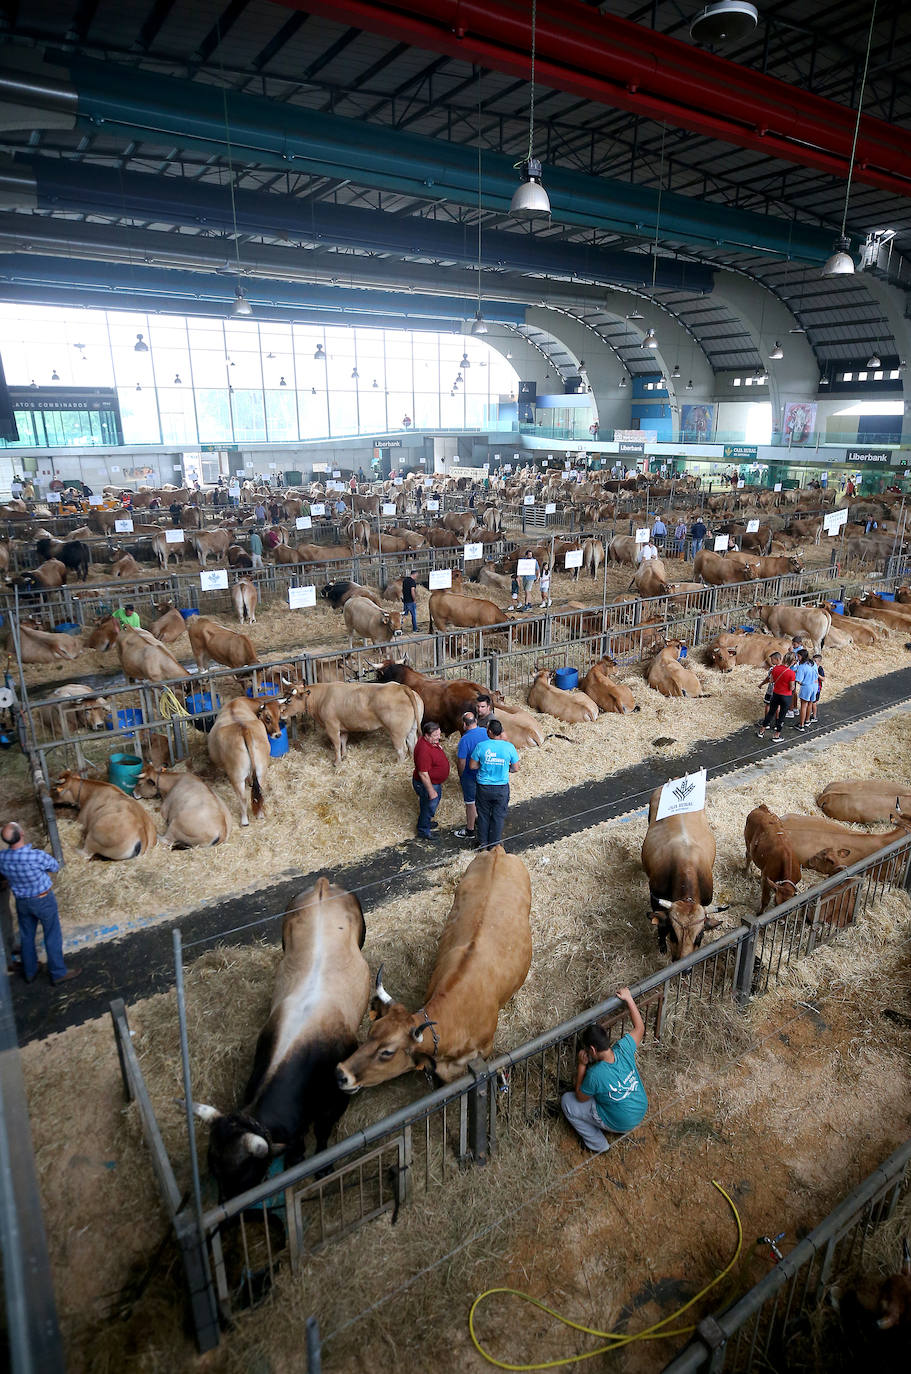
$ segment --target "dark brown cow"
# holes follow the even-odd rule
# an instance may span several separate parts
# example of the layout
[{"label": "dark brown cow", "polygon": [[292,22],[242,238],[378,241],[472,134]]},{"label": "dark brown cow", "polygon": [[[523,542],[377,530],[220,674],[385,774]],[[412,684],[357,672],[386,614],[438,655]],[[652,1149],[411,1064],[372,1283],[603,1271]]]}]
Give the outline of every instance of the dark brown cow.
[{"label": "dark brown cow", "polygon": [[459,731],[463,712],[467,709],[474,709],[478,695],[487,693],[487,689],[472,681],[463,679],[444,681],[428,677],[405,665],[388,660],[380,664],[373,664],[379,683],[396,682],[411,688],[422,699],[424,706],[423,719],[437,721],[443,734],[448,735]]},{"label": "dark brown cow", "polygon": [[762,889],[758,914],[762,913],[774,897],[779,905],[796,894],[801,868],[788,835],[783,829],[781,820],[763,804],[750,811],[745,824],[744,835],[746,855],[744,872],[749,872],[751,862],[760,870],[762,877]]}]

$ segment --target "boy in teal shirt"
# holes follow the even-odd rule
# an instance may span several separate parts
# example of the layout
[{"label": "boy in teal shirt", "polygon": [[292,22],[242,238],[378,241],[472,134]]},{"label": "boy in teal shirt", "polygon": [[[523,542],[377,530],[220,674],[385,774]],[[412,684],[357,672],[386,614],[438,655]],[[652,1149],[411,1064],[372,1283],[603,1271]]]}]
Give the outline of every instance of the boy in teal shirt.
[{"label": "boy in teal shirt", "polygon": [[644,1034],[644,1022],[628,987],[621,987],[616,994],[626,1005],[633,1027],[611,1048],[608,1034],[596,1023],[585,1031],[583,1048],[579,1050],[574,1091],[563,1094],[561,1104],[563,1112],[588,1149],[598,1154],[611,1148],[604,1132],[623,1134],[635,1128],[644,1119],[648,1104],[636,1063],[636,1053]]}]

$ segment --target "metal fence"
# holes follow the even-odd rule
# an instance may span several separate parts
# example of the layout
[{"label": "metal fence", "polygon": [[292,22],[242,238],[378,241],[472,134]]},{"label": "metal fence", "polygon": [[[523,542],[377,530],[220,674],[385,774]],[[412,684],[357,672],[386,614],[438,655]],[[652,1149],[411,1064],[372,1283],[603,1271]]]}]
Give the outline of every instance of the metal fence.
[{"label": "metal fence", "polygon": [[[195,1213],[185,1207],[177,1219],[197,1260],[192,1281],[211,1272],[210,1304],[196,1303],[204,1319],[195,1328],[200,1349],[210,1349],[218,1340],[217,1325],[206,1316],[214,1304],[226,1320],[235,1306],[258,1300],[270,1286],[280,1263],[296,1269],[311,1255],[382,1215],[394,1216],[415,1194],[436,1192],[468,1165],[484,1165],[495,1151],[509,1148],[510,1137],[538,1120],[547,1103],[571,1086],[580,1035],[593,1020],[623,1032],[626,1013],[622,1003],[614,996],[494,1059],[471,1061],[465,1075],[242,1194],[202,1213],[194,1240]],[[725,1006],[744,1007],[753,995],[765,991],[794,964],[862,917],[888,886],[910,887],[911,835],[906,835],[875,854],[723,936],[645,979],[634,991],[645,1018],[648,1038],[686,1047],[688,1024]],[[161,1187],[170,1188],[159,1163],[155,1165]]]},{"label": "metal fence", "polygon": [[875,1170],[756,1285],[727,1309],[702,1320],[692,1343],[664,1368],[663,1374],[718,1374],[722,1371],[739,1374],[789,1367],[795,1339],[807,1334],[809,1320],[819,1311],[834,1277],[855,1272],[862,1263],[867,1238],[895,1211],[902,1189],[908,1184],[911,1144],[909,1139]]}]

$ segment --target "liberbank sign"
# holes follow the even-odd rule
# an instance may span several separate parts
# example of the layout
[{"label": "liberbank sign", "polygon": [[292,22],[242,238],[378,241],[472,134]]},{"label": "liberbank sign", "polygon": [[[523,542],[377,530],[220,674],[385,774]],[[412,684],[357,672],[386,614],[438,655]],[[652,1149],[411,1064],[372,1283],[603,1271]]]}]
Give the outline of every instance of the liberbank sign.
[{"label": "liberbank sign", "polygon": [[884,450],[846,449],[844,462],[849,464],[856,463],[874,465],[900,465],[907,462],[908,455],[903,455],[901,451],[888,449]]}]

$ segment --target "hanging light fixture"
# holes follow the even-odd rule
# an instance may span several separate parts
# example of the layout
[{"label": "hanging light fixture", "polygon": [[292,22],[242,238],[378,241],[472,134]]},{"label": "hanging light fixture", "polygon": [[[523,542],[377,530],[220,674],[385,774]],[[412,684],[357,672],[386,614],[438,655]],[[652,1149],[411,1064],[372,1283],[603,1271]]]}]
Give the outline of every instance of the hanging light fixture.
[{"label": "hanging light fixture", "polygon": [[542,173],[542,164],[534,155],[535,60],[536,52],[536,0],[532,0],[530,89],[529,131],[527,158],[514,165],[520,173],[521,181],[512,198],[509,213],[514,217],[526,220],[550,217],[551,209],[548,194],[541,183]]},{"label": "hanging light fixture", "polygon": [[654,328],[650,327],[646,332],[643,343],[644,347],[651,350],[656,350],[659,346],[657,337]]},{"label": "hanging light fixture", "polygon": [[249,317],[252,313],[252,308],[249,302],[246,298],[242,287],[239,283],[235,288],[235,295],[230,310],[231,317]]},{"label": "hanging light fixture", "polygon": [[312,396],[316,396],[317,394],[316,388],[312,386],[311,393]]},{"label": "hanging light fixture", "polygon": [[685,391],[690,392],[694,391],[694,384],[691,378],[687,383],[685,387]]},{"label": "hanging light fixture", "polygon": [[505,356],[507,361],[511,361],[513,356],[511,350],[507,350]]},{"label": "hanging light fixture", "polygon": [[135,388],[136,392],[141,392],[142,388],[141,384],[138,381]]},{"label": "hanging light fixture", "polygon": [[241,284],[242,270],[240,257],[236,210],[232,150],[228,112],[227,87],[222,88],[223,111],[224,115],[228,178],[235,256],[237,282],[235,288],[234,298],[230,306],[229,313],[231,317],[248,317],[252,315],[252,307],[246,298]]},{"label": "hanging light fixture", "polygon": [[317,346],[313,356],[315,361],[322,362],[326,362],[326,356],[322,344],[317,344]]},{"label": "hanging light fixture", "polygon": [[818,384],[820,388],[830,386],[830,381],[828,375],[824,374],[820,379]]},{"label": "hanging light fixture", "polygon": [[470,367],[470,361],[466,352],[464,352],[460,363],[460,368],[464,370]]},{"label": "hanging light fixture", "polygon": [[623,389],[627,387],[628,381],[625,374],[620,377],[618,384],[619,388]]},{"label": "hanging light fixture", "polygon": [[148,345],[144,342],[144,337],[142,333],[137,333],[136,338],[136,342],[134,345],[134,351],[138,353],[145,353],[149,351]]},{"label": "hanging light fixture", "polygon": [[873,353],[868,359],[865,366],[869,369],[879,369],[882,365],[881,360],[877,354]]},{"label": "hanging light fixture", "polygon": [[60,380],[59,375],[57,372],[56,367],[52,373],[51,381],[55,382]]},{"label": "hanging light fixture", "polygon": [[352,371],[351,376],[351,380],[359,380],[359,373],[357,367],[355,366]]},{"label": "hanging light fixture", "polygon": [[372,383],[372,388],[374,389],[378,389],[378,382],[375,378]]},{"label": "hanging light fixture", "polygon": [[681,378],[681,372],[680,368],[679,363],[675,363],[673,369],[671,373],[671,378],[674,380]]},{"label": "hanging light fixture", "polygon": [[285,377],[281,375],[279,385],[281,387],[286,387],[287,385]]},{"label": "hanging light fixture", "polygon": [[174,381],[173,385],[181,385],[181,378],[179,374],[175,374]]},{"label": "hanging light fixture", "polygon": [[873,0],[863,72],[860,86],[854,132],[850,156],[840,236],[834,246],[834,251],[821,270],[821,277],[851,274],[855,274],[855,265],[850,253],[850,240],[847,236],[846,229],[850,195],[858,140],[865,89],[872,45],[877,6],[877,0]]},{"label": "hanging light fixture", "polygon": [[776,340],[773,347],[768,356],[770,360],[781,360],[784,356],[784,352],[780,342]]}]

